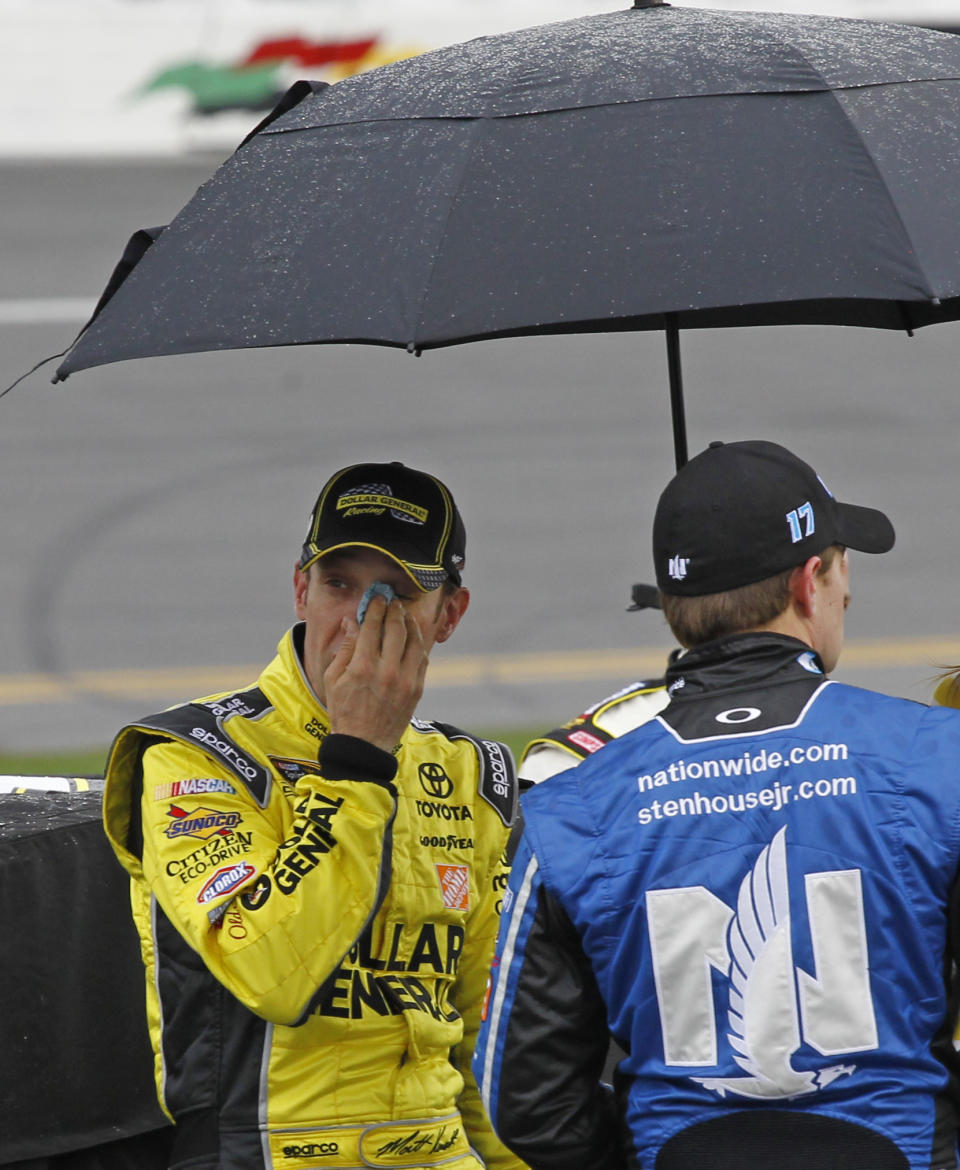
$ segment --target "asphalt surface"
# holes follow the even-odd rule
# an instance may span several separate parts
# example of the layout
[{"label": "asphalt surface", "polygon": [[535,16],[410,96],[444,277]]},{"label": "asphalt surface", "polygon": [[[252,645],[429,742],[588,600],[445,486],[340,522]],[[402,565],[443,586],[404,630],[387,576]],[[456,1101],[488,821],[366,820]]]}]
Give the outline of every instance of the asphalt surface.
[{"label": "asphalt surface", "polygon": [[[81,373],[54,388],[49,364],[0,400],[0,750],[105,744],[120,722],[179,699],[249,681],[292,619],[290,575],[315,494],[331,469],[351,461],[395,459],[431,469],[451,484],[466,519],[472,608],[451,642],[440,649],[420,713],[473,727],[552,726],[640,672],[654,672],[672,642],[659,614],[624,612],[632,581],[652,579],[648,534],[656,496],[673,469],[663,338],[654,334],[486,342],[413,357],[373,347],[332,346],[151,359]],[[682,337],[691,452],[713,439],[769,438],[790,446],[815,465],[839,498],[887,509],[898,530],[897,547],[883,559],[854,554],[847,655],[835,677],[924,700],[939,666],[960,659],[960,617],[954,610],[959,521],[954,496],[958,452],[957,325],[906,336],[871,331],[807,328],[688,333]],[[0,164],[0,386],[69,344],[80,324],[76,303],[92,303],[133,230],[167,222],[219,161],[212,157],[182,162]]]}]

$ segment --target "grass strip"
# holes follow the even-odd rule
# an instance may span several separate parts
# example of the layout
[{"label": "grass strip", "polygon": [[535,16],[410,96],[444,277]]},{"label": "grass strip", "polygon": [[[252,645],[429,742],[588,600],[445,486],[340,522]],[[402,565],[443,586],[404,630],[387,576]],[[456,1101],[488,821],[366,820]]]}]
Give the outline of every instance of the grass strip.
[{"label": "grass strip", "polygon": [[[102,775],[107,747],[49,752],[0,753],[0,774],[11,775],[68,775],[93,776]],[[507,742],[518,759],[525,744],[544,729],[514,729],[484,730],[478,733],[484,737]]]}]

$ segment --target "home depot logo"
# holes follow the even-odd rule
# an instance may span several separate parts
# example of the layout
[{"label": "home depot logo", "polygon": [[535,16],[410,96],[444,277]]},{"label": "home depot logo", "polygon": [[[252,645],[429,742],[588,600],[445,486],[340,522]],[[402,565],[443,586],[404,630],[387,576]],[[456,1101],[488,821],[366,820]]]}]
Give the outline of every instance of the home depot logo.
[{"label": "home depot logo", "polygon": [[444,906],[449,909],[462,910],[469,910],[469,872],[466,866],[460,865],[436,864]]}]

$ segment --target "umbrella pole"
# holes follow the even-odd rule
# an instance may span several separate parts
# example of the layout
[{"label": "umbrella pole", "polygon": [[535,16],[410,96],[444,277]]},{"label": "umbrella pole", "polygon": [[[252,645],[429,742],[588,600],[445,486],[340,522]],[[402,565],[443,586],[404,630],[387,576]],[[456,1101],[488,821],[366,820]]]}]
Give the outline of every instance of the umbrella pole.
[{"label": "umbrella pole", "polygon": [[688,460],[687,440],[679,336],[679,328],[676,313],[666,313],[665,317],[669,382],[676,469],[679,470]]}]

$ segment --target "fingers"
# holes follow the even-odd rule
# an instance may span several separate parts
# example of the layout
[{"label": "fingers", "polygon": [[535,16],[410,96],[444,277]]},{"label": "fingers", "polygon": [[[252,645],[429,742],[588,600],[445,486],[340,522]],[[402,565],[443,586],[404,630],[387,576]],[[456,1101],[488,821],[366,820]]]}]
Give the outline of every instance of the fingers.
[{"label": "fingers", "polygon": [[343,635],[341,643],[333,659],[328,666],[324,674],[325,686],[335,685],[348,667],[354,656],[358,639],[359,629],[356,622],[346,617],[341,620],[341,628]]},{"label": "fingers", "polygon": [[[428,662],[428,658],[421,631],[415,619],[405,608],[400,600],[394,600],[389,603],[378,604],[367,643],[358,645],[358,651],[376,656],[380,668],[393,676],[394,685],[402,680],[417,690],[417,694],[421,692]],[[364,639],[364,630],[361,626],[360,639]]]},{"label": "fingers", "polygon": [[406,635],[403,657],[401,661],[401,669],[412,672],[416,681],[418,696],[422,690],[429,659],[421,631],[413,617],[409,613],[404,612]]},{"label": "fingers", "polygon": [[356,640],[358,650],[362,653],[378,656],[388,663],[402,663],[408,655],[414,654],[423,647],[423,639],[417,622],[406,610],[401,600],[395,599],[388,603],[379,594],[372,599]]},{"label": "fingers", "polygon": [[418,625],[399,600],[388,603],[379,595],[370,602],[363,624],[358,627],[354,618],[343,618],[344,638],[325,675],[326,700],[332,730],[363,738],[389,751],[400,739],[421,695],[428,659],[427,651]]}]

